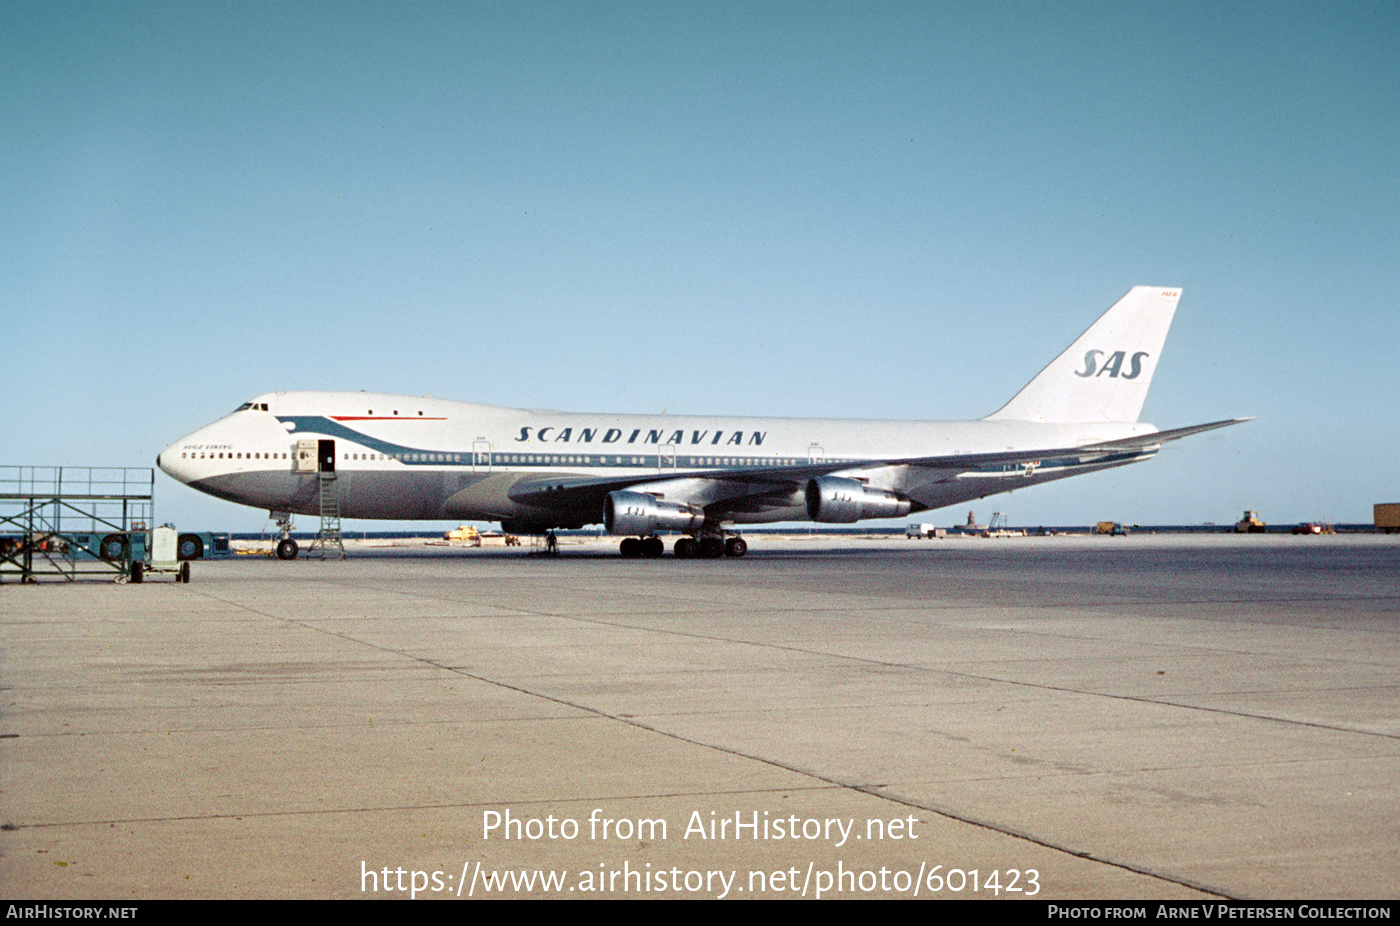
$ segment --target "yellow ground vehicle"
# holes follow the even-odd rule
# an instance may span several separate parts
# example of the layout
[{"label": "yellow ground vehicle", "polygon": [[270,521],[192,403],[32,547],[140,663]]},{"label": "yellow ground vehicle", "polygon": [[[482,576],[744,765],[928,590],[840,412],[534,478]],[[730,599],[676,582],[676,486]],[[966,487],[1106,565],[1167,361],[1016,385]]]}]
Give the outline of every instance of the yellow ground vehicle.
[{"label": "yellow ground vehicle", "polygon": [[448,531],[444,534],[444,539],[450,541],[454,540],[467,542],[473,546],[481,546],[481,536],[479,531],[473,526],[464,525],[456,529]]},{"label": "yellow ground vehicle", "polygon": [[1234,532],[1239,533],[1261,533],[1265,532],[1266,528],[1265,522],[1259,519],[1255,510],[1245,510],[1241,520],[1234,525]]}]

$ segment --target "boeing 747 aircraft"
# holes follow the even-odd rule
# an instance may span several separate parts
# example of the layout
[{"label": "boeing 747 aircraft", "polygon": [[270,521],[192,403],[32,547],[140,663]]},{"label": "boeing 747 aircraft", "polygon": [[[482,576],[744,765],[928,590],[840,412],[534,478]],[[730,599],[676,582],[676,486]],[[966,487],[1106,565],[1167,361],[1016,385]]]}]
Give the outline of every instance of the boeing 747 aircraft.
[{"label": "boeing 747 aircraft", "polygon": [[[499,521],[509,533],[535,533],[599,523],[621,538],[623,556],[661,556],[661,530],[681,533],[673,547],[677,557],[743,556],[747,548],[734,525],[789,521],[849,524],[863,519],[899,517],[1027,486],[1147,460],[1166,442],[1249,419],[1231,419],[1164,431],[1137,420],[1181,292],[1177,288],[1136,286],[1001,409],[980,420],[957,422],[595,414],[497,407],[428,398],[361,392],[274,392],[255,397],[226,417],[171,444],[157,458],[158,467],[183,483],[222,499],[265,509],[285,523],[293,513],[318,514],[323,480],[333,474],[340,515],[353,518]],[[296,557],[296,543],[284,538],[278,555]]]}]

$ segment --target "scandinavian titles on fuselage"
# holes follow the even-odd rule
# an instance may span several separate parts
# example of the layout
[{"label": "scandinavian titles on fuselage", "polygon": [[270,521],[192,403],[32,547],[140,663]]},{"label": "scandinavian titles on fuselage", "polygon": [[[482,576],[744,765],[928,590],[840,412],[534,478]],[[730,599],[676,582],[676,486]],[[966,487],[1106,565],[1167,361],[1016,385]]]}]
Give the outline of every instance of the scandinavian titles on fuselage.
[{"label": "scandinavian titles on fuselage", "polygon": [[[634,428],[629,431],[617,428],[602,429],[597,427],[585,428],[548,426],[542,427],[522,426],[514,439],[516,443],[535,442],[556,443],[560,442],[591,443],[596,440],[603,444],[617,443],[627,434],[626,444],[681,445],[687,443],[685,429],[650,429]],[[761,446],[767,435],[766,431],[690,430],[688,443],[692,445]]]}]

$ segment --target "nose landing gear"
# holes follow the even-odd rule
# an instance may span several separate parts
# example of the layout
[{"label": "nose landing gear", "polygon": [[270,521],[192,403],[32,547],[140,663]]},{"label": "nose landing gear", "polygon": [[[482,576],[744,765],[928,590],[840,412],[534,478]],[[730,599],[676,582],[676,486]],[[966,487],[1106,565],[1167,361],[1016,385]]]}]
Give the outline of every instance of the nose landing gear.
[{"label": "nose landing gear", "polygon": [[299,545],[291,537],[291,533],[294,528],[291,514],[287,513],[279,517],[274,511],[271,515],[275,518],[280,539],[275,542],[269,555],[281,560],[295,560],[299,552]]}]

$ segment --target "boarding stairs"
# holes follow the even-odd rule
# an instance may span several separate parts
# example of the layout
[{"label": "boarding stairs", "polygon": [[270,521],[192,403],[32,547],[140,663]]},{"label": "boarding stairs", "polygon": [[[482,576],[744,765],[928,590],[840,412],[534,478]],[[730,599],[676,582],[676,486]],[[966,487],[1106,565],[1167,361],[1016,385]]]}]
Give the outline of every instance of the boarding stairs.
[{"label": "boarding stairs", "polygon": [[307,559],[318,554],[323,561],[333,550],[337,551],[341,559],[346,558],[341,535],[341,519],[338,498],[336,473],[332,472],[318,472],[320,512],[320,526],[317,536],[307,551]]}]

